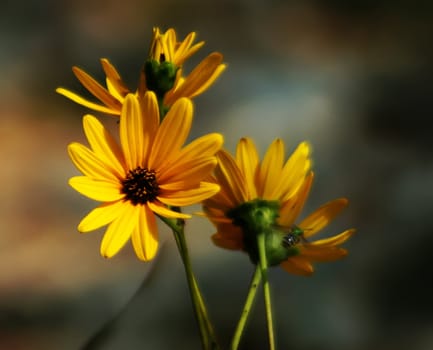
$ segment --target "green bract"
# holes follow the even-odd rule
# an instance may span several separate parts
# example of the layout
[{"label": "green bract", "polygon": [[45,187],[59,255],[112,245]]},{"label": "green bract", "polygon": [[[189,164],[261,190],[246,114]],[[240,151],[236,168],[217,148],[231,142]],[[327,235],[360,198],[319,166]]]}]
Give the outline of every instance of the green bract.
[{"label": "green bract", "polygon": [[176,79],[176,75],[178,68],[173,63],[166,61],[159,62],[153,59],[146,61],[144,67],[144,71],[146,79],[146,86],[148,90],[154,91],[157,96],[159,100],[163,98],[166,93],[173,88]]},{"label": "green bract", "polygon": [[257,264],[259,260],[257,241],[257,235],[265,235],[266,255],[269,266],[274,266],[279,264],[291,256],[297,255],[300,251],[295,246],[287,247],[283,245],[283,239],[286,233],[279,228],[277,221],[279,214],[280,205],[278,201],[269,201],[261,199],[255,199],[255,200],[244,203],[228,212],[227,217],[231,218],[234,225],[238,226],[242,229],[244,249],[248,254],[252,263]]}]

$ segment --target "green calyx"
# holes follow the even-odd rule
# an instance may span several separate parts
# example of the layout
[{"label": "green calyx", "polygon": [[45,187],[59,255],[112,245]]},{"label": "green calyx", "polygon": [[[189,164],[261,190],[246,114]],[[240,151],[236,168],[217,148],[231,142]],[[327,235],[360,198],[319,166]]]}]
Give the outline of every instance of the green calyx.
[{"label": "green calyx", "polygon": [[253,264],[257,264],[259,260],[259,256],[257,244],[257,235],[265,235],[266,257],[269,266],[273,266],[278,265],[289,257],[299,254],[299,250],[295,245],[291,246],[284,245],[284,237],[288,234],[279,228],[277,221],[279,214],[280,205],[278,201],[268,201],[260,199],[255,200],[244,203],[228,212],[227,216],[232,219],[234,225],[241,227],[243,234],[244,249],[248,254]]},{"label": "green calyx", "polygon": [[173,63],[166,61],[160,62],[152,59],[146,61],[144,66],[144,70],[146,81],[146,86],[148,90],[154,91],[157,96],[158,100],[162,100],[164,96],[167,92],[173,88],[176,79],[176,75],[178,68]]}]

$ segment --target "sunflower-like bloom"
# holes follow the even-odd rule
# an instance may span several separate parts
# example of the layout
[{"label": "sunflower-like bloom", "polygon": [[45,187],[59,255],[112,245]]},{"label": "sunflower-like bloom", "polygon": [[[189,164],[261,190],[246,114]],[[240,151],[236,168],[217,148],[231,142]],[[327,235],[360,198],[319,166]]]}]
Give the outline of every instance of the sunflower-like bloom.
[{"label": "sunflower-like bloom", "polygon": [[[305,142],[301,143],[287,161],[284,163],[284,145],[281,139],[276,139],[270,146],[261,163],[256,148],[250,139],[242,138],[238,144],[235,158],[222,149],[217,155],[218,161],[212,181],[222,186],[220,192],[203,202],[204,211],[210,220],[217,228],[217,232],[212,237],[213,243],[220,247],[233,250],[245,250],[256,264],[257,251],[253,252],[250,238],[252,225],[246,224],[238,214],[250,210],[262,221],[266,218],[267,211],[261,208],[269,209],[269,224],[261,227],[266,232],[266,254],[270,265],[279,265],[288,272],[300,275],[311,275],[314,270],[311,263],[336,260],[346,255],[347,251],[338,246],[344,242],[353,234],[355,230],[348,230],[333,237],[312,242],[306,241],[326,226],[348,203],[346,199],[337,199],[322,206],[295,226],[295,222],[305,203],[313,180],[313,174],[310,170],[311,162],[309,158],[310,146]],[[260,217],[253,212],[259,211]],[[273,215],[272,210],[276,211]]]},{"label": "sunflower-like bloom", "polygon": [[103,125],[93,116],[87,114],[83,119],[84,129],[90,148],[78,143],[73,143],[68,146],[69,154],[73,162],[83,175],[70,178],[69,184],[80,193],[102,203],[81,220],[78,226],[79,232],[87,232],[108,225],[101,244],[101,254],[108,258],[116,254],[131,237],[136,256],[143,261],[151,260],[155,255],[158,247],[158,233],[155,214],[162,217],[186,219],[191,216],[171,209],[200,202],[216,193],[219,189],[219,185],[203,181],[213,170],[217,162],[215,154],[222,146],[223,139],[220,134],[210,134],[203,136],[184,146],[192,123],[193,107],[191,101],[186,98],[179,99],[171,108],[164,120],[160,123],[157,99],[153,92],[146,92],[140,104],[135,94],[128,94],[122,107],[119,127],[120,146]]},{"label": "sunflower-like bloom", "polygon": [[[185,61],[198,51],[204,45],[204,41],[194,44],[196,33],[191,31],[182,41],[177,41],[175,29],[170,29],[161,34],[158,28],[154,28],[153,38],[148,59],[141,73],[136,94],[142,97],[147,90],[155,91],[162,101],[161,105],[168,108],[173,105],[175,101],[183,97],[193,98],[202,93],[212,85],[225,69],[226,65],[222,63],[223,57],[220,53],[216,52],[210,54],[193,69],[187,76],[183,76],[182,67]],[[114,115],[120,115],[126,96],[132,92],[123,81],[118,71],[107,58],[101,58],[101,64],[106,77],[104,87],[82,69],[75,66],[72,69],[76,77],[81,83],[100,103],[91,101],[65,88],[57,88],[56,92],[79,104],[98,112]],[[158,84],[164,86],[164,90],[154,86]],[[164,67],[159,66],[162,62]]]}]

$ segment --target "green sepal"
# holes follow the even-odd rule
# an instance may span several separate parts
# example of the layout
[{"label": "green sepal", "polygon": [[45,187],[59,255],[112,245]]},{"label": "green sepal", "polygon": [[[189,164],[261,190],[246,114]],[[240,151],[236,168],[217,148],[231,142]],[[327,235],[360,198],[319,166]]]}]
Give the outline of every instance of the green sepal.
[{"label": "green sepal", "polygon": [[147,60],[144,65],[144,70],[146,82],[146,86],[148,90],[154,91],[158,98],[158,99],[162,99],[167,92],[173,88],[176,79],[176,75],[178,68],[173,63],[166,61],[159,62],[155,60]]},{"label": "green sepal", "polygon": [[248,254],[252,263],[257,264],[259,260],[259,256],[257,244],[257,235],[265,235],[265,247],[268,266],[273,266],[278,265],[283,261],[292,256],[299,254],[299,249],[295,246],[289,247],[283,246],[283,238],[287,233],[279,229],[277,221],[279,214],[280,205],[278,201],[269,201],[261,199],[255,199],[255,200],[244,203],[226,213],[227,217],[231,218],[234,225],[241,227],[243,234],[243,241],[244,249]]}]

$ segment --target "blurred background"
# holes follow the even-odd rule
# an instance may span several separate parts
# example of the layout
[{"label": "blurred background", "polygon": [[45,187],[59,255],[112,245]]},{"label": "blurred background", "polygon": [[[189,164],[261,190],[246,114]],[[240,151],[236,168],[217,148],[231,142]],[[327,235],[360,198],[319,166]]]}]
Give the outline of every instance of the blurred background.
[{"label": "blurred background", "polygon": [[[207,45],[185,66],[188,71],[211,51],[222,51],[229,68],[209,91],[195,99],[196,110],[192,138],[214,131],[224,133],[228,150],[233,151],[240,136],[252,136],[262,153],[275,137],[282,137],[290,153],[302,139],[312,142],[316,179],[305,214],[327,201],[344,196],[350,199],[350,206],[323,234],[334,234],[353,226],[358,232],[346,245],[351,254],[343,261],[318,265],[313,279],[293,276],[276,267],[271,273],[279,349],[308,350],[363,349],[433,349],[433,194],[432,35],[433,3],[429,1],[384,1],[183,0],[125,0],[3,1],[0,14],[0,159],[1,163],[0,240],[0,349],[80,349],[93,337],[90,349],[199,349],[200,344],[180,259],[169,231],[161,225],[162,248],[157,259],[145,265],[137,260],[129,244],[112,260],[104,260],[98,253],[103,230],[84,235],[78,233],[75,226],[95,204],[67,186],[67,179],[77,173],[67,156],[66,145],[73,141],[85,142],[80,119],[88,110],[53,92],[60,85],[89,97],[70,71],[76,64],[101,81],[103,76],[98,58],[108,57],[133,90],[136,86],[138,73],[146,57],[153,27],[176,28],[181,38],[193,30]],[[208,237],[215,231],[204,219],[194,218],[186,228],[195,270],[222,343],[226,349],[242,308],[253,269],[245,255],[215,248]],[[241,345],[241,349],[267,349],[264,309],[260,294]],[[105,123],[116,125],[113,117],[101,116]]]}]

